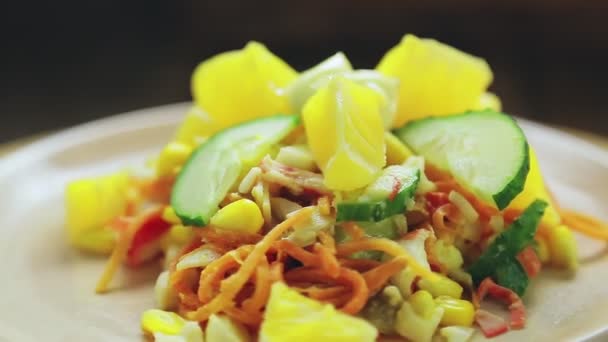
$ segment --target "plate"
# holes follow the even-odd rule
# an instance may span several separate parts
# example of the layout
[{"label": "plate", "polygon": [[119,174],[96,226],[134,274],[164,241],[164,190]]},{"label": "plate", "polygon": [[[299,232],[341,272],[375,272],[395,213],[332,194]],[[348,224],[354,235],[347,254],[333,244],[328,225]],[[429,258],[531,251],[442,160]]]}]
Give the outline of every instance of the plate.
[{"label": "plate", "polygon": [[[158,270],[155,264],[140,270],[121,273],[114,283],[116,290],[104,295],[95,295],[92,290],[106,260],[78,253],[67,246],[64,235],[63,189],[68,181],[81,177],[99,175],[127,167],[139,167],[171,138],[173,131],[190,104],[182,103],[137,111],[85,124],[41,140],[0,160],[0,259],[3,263],[0,291],[0,341],[140,341],[139,316],[142,310],[153,307],[152,283]],[[606,245],[578,236],[580,241],[581,267],[574,277],[559,271],[543,271],[542,275],[533,281],[524,299],[529,315],[527,328],[501,336],[492,341],[544,341],[589,340],[600,341],[608,339],[608,261]],[[580,210],[608,221],[608,154],[597,147],[555,130],[524,120],[519,121],[535,149],[550,187],[564,207]],[[477,339],[482,340],[481,334],[476,333]]]}]

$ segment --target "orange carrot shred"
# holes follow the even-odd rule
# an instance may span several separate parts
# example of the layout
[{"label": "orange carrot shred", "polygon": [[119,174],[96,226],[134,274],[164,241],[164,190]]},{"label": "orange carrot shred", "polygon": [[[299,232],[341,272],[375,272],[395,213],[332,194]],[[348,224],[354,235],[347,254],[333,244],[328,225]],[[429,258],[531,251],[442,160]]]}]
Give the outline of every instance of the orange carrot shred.
[{"label": "orange carrot shred", "polygon": [[402,270],[407,264],[407,260],[400,256],[394,258],[389,261],[382,264],[375,268],[364,273],[363,276],[367,284],[370,294],[373,294],[382,288],[392,276]]},{"label": "orange carrot shred", "polygon": [[220,292],[210,301],[195,311],[188,313],[188,319],[199,321],[206,321],[210,315],[219,312],[224,308],[233,304],[233,300],[243,286],[249,279],[254,272],[261,259],[265,257],[265,253],[271,248],[273,243],[277,240],[290,228],[295,224],[309,218],[312,212],[313,207],[308,207],[299,210],[284,221],[273,228],[265,235],[261,241],[256,244],[236,273],[222,281],[220,288]]},{"label": "orange carrot shred", "polygon": [[608,224],[607,224],[596,218],[573,211],[562,209],[560,213],[563,222],[571,229],[591,237],[602,240],[608,240]]}]

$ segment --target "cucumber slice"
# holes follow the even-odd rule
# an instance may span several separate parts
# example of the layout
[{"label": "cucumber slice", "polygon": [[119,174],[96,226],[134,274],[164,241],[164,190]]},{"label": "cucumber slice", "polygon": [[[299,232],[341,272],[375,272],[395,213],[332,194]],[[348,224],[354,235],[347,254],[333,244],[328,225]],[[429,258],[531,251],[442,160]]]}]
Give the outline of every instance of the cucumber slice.
[{"label": "cucumber slice", "polygon": [[210,218],[218,209],[219,204],[236,182],[242,170],[258,163],[272,146],[287,136],[299,123],[299,117],[295,115],[284,115],[280,114],[243,123],[224,130],[214,135],[199,147],[191,156],[184,166],[177,179],[171,194],[171,204],[176,213],[185,225],[202,226],[207,224]]},{"label": "cucumber slice", "polygon": [[350,221],[370,221],[377,222],[394,215],[404,213],[406,208],[407,202],[413,197],[420,178],[420,171],[418,168],[395,165],[385,168],[379,178],[378,178],[364,190],[363,194],[356,200],[342,202],[337,204],[337,222]]},{"label": "cucumber slice", "polygon": [[489,110],[470,112],[452,116],[427,118],[411,122],[396,131],[396,135],[416,153],[422,155],[431,164],[438,168],[451,173],[455,179],[485,201],[503,210],[523,189],[529,169],[528,143],[521,129],[511,117],[505,114]]}]

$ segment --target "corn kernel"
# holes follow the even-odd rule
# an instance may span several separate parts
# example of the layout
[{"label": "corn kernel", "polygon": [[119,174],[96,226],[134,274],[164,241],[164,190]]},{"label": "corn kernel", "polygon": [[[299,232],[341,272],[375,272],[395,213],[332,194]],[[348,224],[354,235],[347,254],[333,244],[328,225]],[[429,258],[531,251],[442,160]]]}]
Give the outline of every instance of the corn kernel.
[{"label": "corn kernel", "polygon": [[428,317],[436,305],[435,304],[432,295],[427,291],[423,290],[419,290],[412,294],[408,300],[417,314],[424,317]]},{"label": "corn kernel", "polygon": [[186,323],[184,319],[175,313],[156,309],[146,310],[142,315],[141,320],[141,326],[144,331],[152,334],[157,333],[161,333],[171,335],[179,334]]},{"label": "corn kernel", "polygon": [[453,298],[459,299],[462,295],[463,289],[461,285],[449,278],[441,274],[437,274],[439,278],[432,280],[425,278],[421,279],[418,283],[418,287],[422,290],[425,290],[431,293],[434,297],[443,296],[449,296]]},{"label": "corn kernel", "polygon": [[546,238],[542,236],[537,236],[535,239],[537,246],[536,250],[540,261],[544,264],[548,263],[551,259],[550,254],[548,243]]},{"label": "corn kernel", "polygon": [[578,267],[577,248],[577,244],[571,231],[566,225],[559,225],[549,230],[548,245],[551,257],[551,263],[555,266],[572,270],[576,269]]},{"label": "corn kernel", "polygon": [[384,140],[386,145],[386,155],[387,165],[399,165],[403,163],[409,157],[414,153],[393,134],[389,132],[385,132],[384,136]]},{"label": "corn kernel", "polygon": [[430,293],[426,291],[420,290],[413,294],[407,301],[403,303],[401,307],[397,312],[395,320],[395,329],[398,334],[414,342],[430,342],[440,322],[444,309],[435,304]]},{"label": "corn kernel", "polygon": [[444,313],[441,320],[440,324],[446,326],[452,325],[467,326],[471,326],[474,319],[474,308],[471,302],[466,300],[452,298],[448,296],[440,296],[435,299],[436,304],[444,309]]},{"label": "corn kernel", "polygon": [[174,224],[181,224],[181,221],[175,212],[175,211],[171,206],[167,206],[163,209],[162,218],[163,220],[169,223]]},{"label": "corn kernel", "polygon": [[171,226],[168,236],[170,241],[171,242],[179,245],[183,245],[189,242],[193,237],[195,233],[194,229],[190,227],[181,225],[182,224],[178,224]]},{"label": "corn kernel", "polygon": [[229,204],[218,211],[210,220],[211,225],[217,228],[239,232],[250,233],[257,233],[262,227],[264,223],[264,219],[260,210],[256,203],[247,199],[242,199]]},{"label": "corn kernel", "polygon": [[205,342],[246,342],[252,340],[245,328],[241,325],[228,317],[214,314],[210,316],[206,330]]},{"label": "corn kernel", "polygon": [[162,150],[158,158],[156,167],[157,175],[160,176],[169,176],[174,174],[175,169],[182,166],[186,162],[190,155],[192,151],[192,147],[186,144],[177,142],[171,142]]}]

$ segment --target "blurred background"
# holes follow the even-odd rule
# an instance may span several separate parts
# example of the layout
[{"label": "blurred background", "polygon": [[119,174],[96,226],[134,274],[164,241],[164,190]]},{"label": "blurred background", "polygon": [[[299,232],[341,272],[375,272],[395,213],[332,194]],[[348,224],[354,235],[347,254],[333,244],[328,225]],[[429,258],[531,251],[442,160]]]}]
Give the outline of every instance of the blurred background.
[{"label": "blurred background", "polygon": [[395,45],[406,31],[422,37],[432,37],[466,51],[485,58],[493,68],[495,79],[491,89],[501,97],[506,112],[550,124],[581,129],[608,136],[608,2],[597,0],[513,0],[509,1],[455,0],[412,1],[403,0],[295,1],[201,1],[130,1],[106,0],[102,1],[30,2],[13,2],[0,13],[2,41],[0,59],[0,111],[3,121],[0,127],[0,143],[20,137],[65,127],[133,109],[190,100],[189,81],[191,72],[198,62],[219,52],[242,47],[250,39],[260,40],[299,71],[308,68],[338,50],[344,51],[357,68],[373,68],[387,49]]}]

